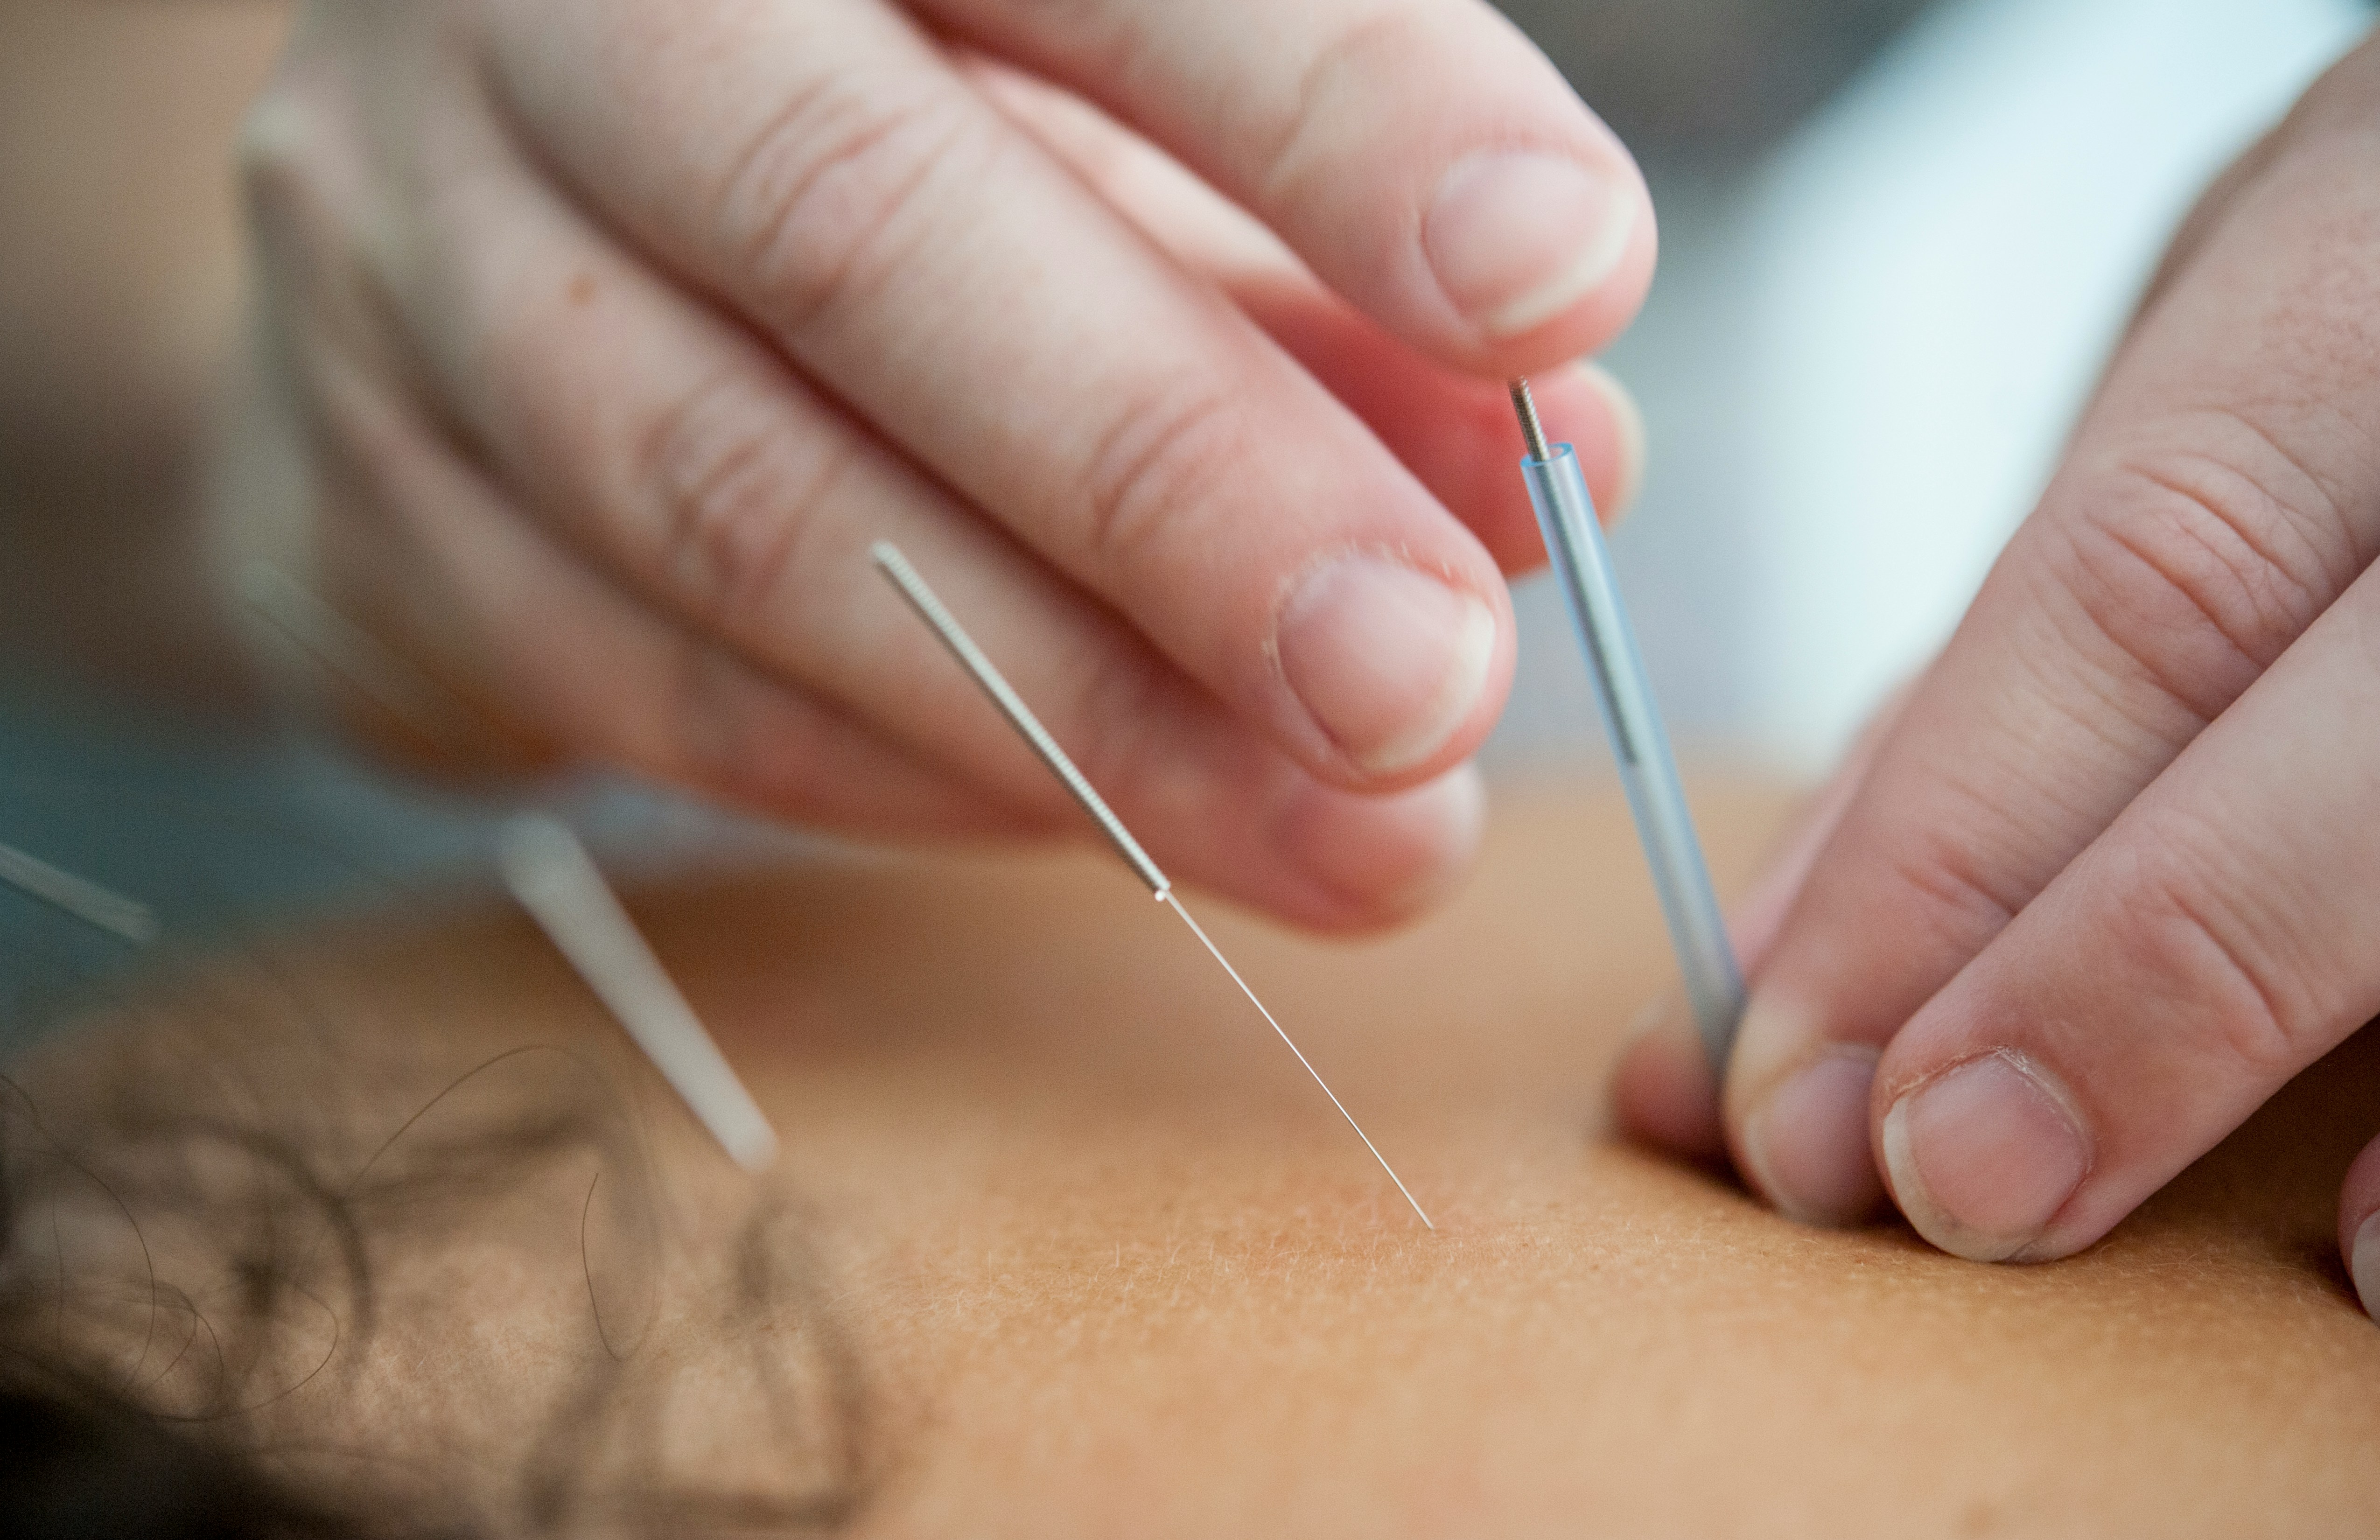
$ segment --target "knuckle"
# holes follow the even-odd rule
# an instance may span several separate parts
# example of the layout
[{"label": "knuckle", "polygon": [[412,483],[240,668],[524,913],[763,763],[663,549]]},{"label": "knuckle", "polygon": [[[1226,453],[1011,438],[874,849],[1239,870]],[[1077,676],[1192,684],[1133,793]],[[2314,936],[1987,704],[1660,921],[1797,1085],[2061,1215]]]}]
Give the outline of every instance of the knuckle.
[{"label": "knuckle", "polygon": [[1141,564],[1162,532],[1202,504],[1246,459],[1247,426],[1231,390],[1217,382],[1185,375],[1120,405],[1088,455],[1085,470],[1083,550],[1093,564],[1106,571],[1128,571]]},{"label": "knuckle", "polygon": [[2079,602],[2092,625],[2163,691],[2203,721],[2215,717],[2284,651],[2351,579],[2352,554],[2342,542],[2347,522],[2320,483],[2235,416],[2204,433],[2219,449],[2169,447],[2119,460],[2107,489],[2084,509],[2071,538]]},{"label": "knuckle", "polygon": [[730,370],[696,387],[653,421],[634,452],[631,477],[657,518],[662,578],[703,621],[725,635],[746,633],[770,613],[788,573],[799,567],[803,542],[832,502],[849,463],[848,453],[788,430],[766,392],[740,370]]},{"label": "knuckle", "polygon": [[2324,487],[2241,416],[2222,414],[2190,428],[2190,445],[2167,445],[2118,459],[2107,489],[2083,508],[2072,537],[2078,599],[2092,624],[2162,689],[2202,719],[2213,719],[2277,658],[2352,579],[2350,526]]},{"label": "knuckle", "polygon": [[1281,117],[1270,134],[1258,182],[1268,202],[1293,200],[1319,180],[1334,175],[1339,158],[1331,150],[1344,144],[1350,95],[1377,92],[1383,79],[1427,79],[1437,73],[1445,53],[1445,7],[1417,0],[1378,0],[1357,7],[1316,51],[1299,75],[1295,95],[1284,104]]},{"label": "knuckle", "polygon": [[2268,928],[2261,928],[2240,895],[2255,891],[2218,830],[2168,813],[2151,839],[2133,843],[2121,880],[2126,898],[2124,923],[2117,932],[2129,956],[2125,976],[2161,980],[2180,1011],[2204,1024],[2212,1049],[2262,1081],[2292,1073],[2304,1063],[2319,1014],[2297,987]]},{"label": "knuckle", "polygon": [[925,237],[926,221],[912,216],[937,174],[970,144],[984,141],[962,99],[929,86],[889,91],[881,80],[822,75],[793,96],[756,131],[720,186],[713,216],[731,270],[752,285],[751,302],[768,322],[788,334],[798,332],[900,264],[903,254]]},{"label": "knuckle", "polygon": [[1887,859],[1893,890],[1912,896],[1926,912],[1933,928],[1949,942],[1971,952],[2005,928],[2023,903],[2022,895],[2002,891],[1990,876],[1990,862],[1961,819],[1943,819],[1915,827],[1907,842],[1897,845]]}]

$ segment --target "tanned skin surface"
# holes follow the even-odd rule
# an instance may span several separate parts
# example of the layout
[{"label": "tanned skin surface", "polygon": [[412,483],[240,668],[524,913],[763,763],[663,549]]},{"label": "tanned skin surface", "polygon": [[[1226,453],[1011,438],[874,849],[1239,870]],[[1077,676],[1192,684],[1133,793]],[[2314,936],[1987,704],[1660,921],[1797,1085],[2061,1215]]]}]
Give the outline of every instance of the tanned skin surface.
[{"label": "tanned skin surface", "polygon": [[[1184,930],[1111,863],[1089,855],[905,861],[761,875],[646,893],[635,907],[784,1139],[778,1169],[756,1183],[710,1147],[525,923],[504,916],[272,947],[269,987],[191,986],[58,1045],[24,1080],[49,1129],[103,1170],[128,1104],[240,1114],[346,1183],[372,1269],[374,1320],[336,1347],[288,1328],[281,1358],[330,1365],[253,1418],[261,1445],[367,1449],[518,1523],[540,1478],[595,1510],[638,1490],[777,1503],[820,1526],[880,1535],[2350,1534],[2380,1510],[2380,1341],[2337,1261],[2332,1195],[2380,1100],[2380,1054],[2367,1032],[2322,1063],[2104,1243],[2061,1264],[1991,1267],[1941,1255],[1899,1225],[1820,1232],[1770,1214],[1728,1177],[1630,1146],[1609,1131],[1604,1087],[1629,1020],[1672,970],[1623,811],[1614,796],[1548,791],[1500,807],[1480,874],[1440,916],[1391,940],[1351,945],[1293,938],[1208,904],[1212,930],[1439,1221],[1423,1231],[1330,1107]],[[1738,887],[1781,823],[1781,798],[1720,790],[1700,799],[1721,884]],[[559,1119],[574,1108],[578,1137],[480,1161],[485,1179],[407,1205],[373,1184]],[[142,1207],[157,1267],[204,1272],[210,1249]],[[599,1381],[624,1413],[576,1441],[558,1434]],[[371,1153],[458,1076],[468,1077],[357,1178]]]}]

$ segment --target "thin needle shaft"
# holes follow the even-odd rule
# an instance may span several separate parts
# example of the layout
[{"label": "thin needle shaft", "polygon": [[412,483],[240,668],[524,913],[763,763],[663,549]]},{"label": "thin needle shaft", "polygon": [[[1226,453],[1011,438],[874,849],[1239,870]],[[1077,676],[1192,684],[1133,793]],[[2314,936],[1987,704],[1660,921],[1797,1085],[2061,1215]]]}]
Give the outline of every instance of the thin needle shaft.
[{"label": "thin needle shaft", "polygon": [[1172,891],[1160,895],[1160,901],[1174,910],[1258,1011],[1366,1146],[1425,1225],[1434,1231],[1434,1223],[1339,1098],[1230,962]]},{"label": "thin needle shaft", "polygon": [[1158,900],[1173,909],[1269,1024],[1355,1133],[1427,1229],[1435,1229],[1432,1221],[1375,1145],[1258,997],[1172,891],[1172,884],[1021,698],[895,546],[880,540],[870,548],[870,557],[1043,761],[1091,817]]},{"label": "thin needle shaft", "polygon": [[148,906],[54,866],[12,846],[0,843],[0,881],[91,925],[139,945],[153,940],[159,932],[155,916]]},{"label": "thin needle shaft", "polygon": [[1582,648],[1707,1057],[1715,1076],[1724,1077],[1744,1004],[1745,991],[1646,673],[1614,579],[1590,495],[1571,445],[1548,443],[1525,380],[1515,379],[1509,388],[1529,452],[1521,468]]}]

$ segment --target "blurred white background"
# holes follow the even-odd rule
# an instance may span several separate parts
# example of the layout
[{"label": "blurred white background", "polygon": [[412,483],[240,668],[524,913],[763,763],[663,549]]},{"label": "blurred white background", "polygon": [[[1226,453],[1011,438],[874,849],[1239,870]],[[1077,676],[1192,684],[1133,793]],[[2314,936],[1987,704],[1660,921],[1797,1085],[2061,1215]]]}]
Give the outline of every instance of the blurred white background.
[{"label": "blurred white background", "polygon": [[[1640,147],[1662,223],[1662,262],[1647,310],[1609,358],[1638,394],[1650,424],[1652,460],[1643,501],[1613,540],[1615,561],[1681,751],[1816,774],[1885,691],[1932,655],[2046,481],[2060,444],[2172,228],[2203,186],[2374,22],[2372,6],[2349,0],[1954,0],[1921,14],[1775,147],[1715,169]],[[1508,774],[1599,746],[1592,697],[1556,595],[1543,579],[1524,586],[1521,683],[1488,763]],[[1564,6],[1510,5],[1517,20],[1554,42]]]}]

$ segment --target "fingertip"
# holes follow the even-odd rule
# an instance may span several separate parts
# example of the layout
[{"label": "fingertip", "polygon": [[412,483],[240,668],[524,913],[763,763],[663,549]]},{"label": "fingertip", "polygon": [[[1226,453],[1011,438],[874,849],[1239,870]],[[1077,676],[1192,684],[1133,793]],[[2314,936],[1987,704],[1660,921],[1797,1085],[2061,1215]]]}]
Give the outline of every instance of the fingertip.
[{"label": "fingertip", "polygon": [[2048,1261],[2070,1254],[2096,1235],[2058,1235],[2051,1227],[2092,1171],[2095,1142],[2073,1097],[2047,1065],[2002,1049],[1965,1061],[1898,1093],[1882,1122],[1880,1142],[1893,1197],[1914,1229],[1941,1250],[1975,1261]]},{"label": "fingertip", "polygon": [[1683,991],[1673,988],[1646,1007],[1631,1030],[1613,1073],[1611,1089],[1613,1111],[1623,1133],[1633,1139],[1693,1158],[1714,1158],[1725,1152],[1718,1087]]},{"label": "fingertip", "polygon": [[1489,147],[1458,157],[1443,173],[1425,212],[1419,234],[1425,264],[1476,358],[1514,370],[1597,350],[1625,327],[1641,305],[1650,281],[1657,246],[1652,206],[1637,169],[1614,144],[1610,155],[1591,158],[1575,147]]},{"label": "fingertip", "polygon": [[1869,1134],[1869,1104],[1878,1054],[1865,1044],[1840,1043],[1830,1045],[1779,1083],[1743,1117],[1741,1136],[1742,1162],[1755,1185],[1783,1214],[1803,1223],[1830,1227],[1854,1225],[1873,1215],[1886,1194],[1876,1169]]},{"label": "fingertip", "polygon": [[2348,1254],[2349,1263],[2357,1294],[2367,1314],[2380,1322],[2380,1210],[2376,1210],[2363,1220],[2357,1231]]},{"label": "fingertip", "polygon": [[1647,430],[1643,414],[1632,393],[1598,361],[1585,360],[1577,369],[1584,384],[1599,399],[1610,426],[1610,446],[1605,493],[1597,509],[1606,527],[1619,524],[1633,507],[1642,491],[1648,453]]},{"label": "fingertip", "polygon": [[1745,1009],[1724,1085],[1724,1116],[1735,1161],[1752,1185],[1780,1212],[1803,1223],[1838,1227],[1860,1222],[1872,1216],[1886,1194],[1870,1137],[1870,1096],[1879,1054],[1874,1044],[1839,1036],[1828,1015],[1773,988],[1755,988]]},{"label": "fingertip", "polygon": [[1500,591],[1483,595],[1442,575],[1421,571],[1390,552],[1360,549],[1328,555],[1293,581],[1274,624],[1271,653],[1282,681],[1336,754],[1352,781],[1390,786],[1422,781],[1470,751],[1484,737],[1509,687],[1514,646],[1508,602]]},{"label": "fingertip", "polygon": [[1485,783],[1475,766],[1466,763],[1422,785],[1392,794],[1366,795],[1311,782],[1274,811],[1267,842],[1302,878],[1308,891],[1290,916],[1315,928],[1351,933],[1383,928],[1415,917],[1447,898],[1466,873],[1479,847],[1487,817]]}]

